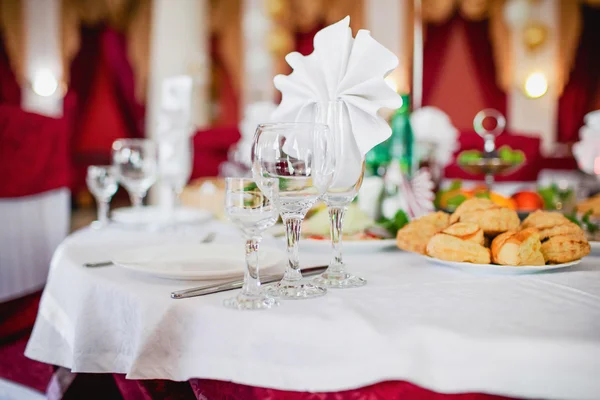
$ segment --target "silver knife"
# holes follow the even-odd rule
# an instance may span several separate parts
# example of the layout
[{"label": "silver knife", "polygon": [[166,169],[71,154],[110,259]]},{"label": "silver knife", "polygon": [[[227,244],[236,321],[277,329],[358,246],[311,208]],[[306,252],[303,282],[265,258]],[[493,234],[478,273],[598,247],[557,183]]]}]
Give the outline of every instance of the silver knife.
[{"label": "silver knife", "polygon": [[[176,299],[180,299],[199,296],[226,291],[242,288],[243,284],[243,280],[236,280],[218,284],[205,285],[193,288],[175,291],[171,292],[171,298]],[[323,272],[327,269],[327,266],[317,266],[315,267],[306,268],[301,270],[303,276],[311,276],[319,274]],[[283,274],[276,275],[271,275],[261,278],[261,284],[266,284],[276,282],[283,278]]]}]

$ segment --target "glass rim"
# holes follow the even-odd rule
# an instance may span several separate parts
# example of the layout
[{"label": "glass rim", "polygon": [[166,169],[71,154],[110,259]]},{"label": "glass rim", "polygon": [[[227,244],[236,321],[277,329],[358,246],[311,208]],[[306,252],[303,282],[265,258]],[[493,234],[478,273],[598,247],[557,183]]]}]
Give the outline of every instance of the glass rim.
[{"label": "glass rim", "polygon": [[328,125],[323,123],[309,122],[269,122],[267,123],[262,123],[258,124],[258,128],[270,128],[275,129],[280,128],[284,128],[292,126],[296,126],[305,127],[312,126],[324,129],[329,129]]},{"label": "glass rim", "polygon": [[112,147],[114,149],[116,144],[125,144],[123,143],[142,145],[151,144],[155,146],[158,144],[153,140],[149,138],[119,138],[121,139],[117,139],[113,142]]},{"label": "glass rim", "polygon": [[[235,181],[241,182],[245,182],[258,184],[257,180],[254,179],[250,177],[225,177],[225,182],[237,182]],[[278,181],[278,178],[270,178],[264,177],[266,178],[261,178],[261,181],[265,181],[274,183]]]}]

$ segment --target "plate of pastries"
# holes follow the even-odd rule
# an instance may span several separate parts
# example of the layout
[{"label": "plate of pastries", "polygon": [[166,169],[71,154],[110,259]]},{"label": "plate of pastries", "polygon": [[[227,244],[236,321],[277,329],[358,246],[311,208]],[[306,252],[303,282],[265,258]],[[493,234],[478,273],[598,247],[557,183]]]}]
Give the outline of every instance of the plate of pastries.
[{"label": "plate of pastries", "polygon": [[530,214],[521,222],[515,210],[500,206],[486,198],[473,198],[463,202],[452,214],[441,211],[435,212],[414,220],[398,231],[396,241],[400,249],[421,254],[434,263],[470,270],[481,270],[516,274],[540,272],[571,266],[579,263],[582,258],[590,253],[590,245],[582,228],[558,212],[536,211]]}]

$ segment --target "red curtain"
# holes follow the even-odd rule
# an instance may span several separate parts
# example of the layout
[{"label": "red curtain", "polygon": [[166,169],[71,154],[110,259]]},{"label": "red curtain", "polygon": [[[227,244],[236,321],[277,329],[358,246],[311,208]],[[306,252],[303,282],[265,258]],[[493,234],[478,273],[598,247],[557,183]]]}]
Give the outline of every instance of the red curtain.
[{"label": "red curtain", "polygon": [[143,137],[144,106],[136,101],[134,90],[134,77],[132,68],[127,58],[125,35],[104,25],[81,27],[81,47],[70,67],[70,85],[67,98],[72,98],[76,105],[71,117],[71,130],[72,155],[75,169],[72,189],[75,193],[84,186],[85,171],[88,165],[110,163],[111,143],[116,139],[126,137]]},{"label": "red curtain", "polygon": [[579,130],[583,123],[583,118],[593,107],[594,98],[600,87],[600,8],[582,5],[580,11],[582,15],[582,33],[573,68],[570,74],[569,80],[559,100],[558,109],[558,141],[564,143],[571,143],[579,140]]},{"label": "red curtain", "polygon": [[239,123],[240,117],[240,95],[236,91],[233,85],[231,75],[221,57],[218,50],[220,38],[213,34],[210,41],[211,60],[213,71],[213,91],[212,96],[216,103],[216,114],[213,119],[212,125],[222,127],[234,127]]},{"label": "red curtain", "polygon": [[426,27],[424,48],[423,49],[423,72],[422,95],[422,101],[423,105],[429,105],[431,101],[431,97],[441,71],[448,47],[448,39],[453,25],[456,21],[456,17],[439,24],[428,23]]},{"label": "red curtain", "polygon": [[470,53],[476,73],[477,80],[484,99],[486,108],[494,108],[506,116],[507,104],[507,97],[505,92],[497,85],[496,76],[496,68],[491,44],[489,36],[489,20],[477,21],[469,21],[463,20],[463,22],[467,36],[467,41],[470,48]]},{"label": "red curtain", "polygon": [[6,50],[2,34],[0,31],[0,104],[20,105],[21,99],[21,90],[17,82],[14,74],[11,68],[8,56]]}]

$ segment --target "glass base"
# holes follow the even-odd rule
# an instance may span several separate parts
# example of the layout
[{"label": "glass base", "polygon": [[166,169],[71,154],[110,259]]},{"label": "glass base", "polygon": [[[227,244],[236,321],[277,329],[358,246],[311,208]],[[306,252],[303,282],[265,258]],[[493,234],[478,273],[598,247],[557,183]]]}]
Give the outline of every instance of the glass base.
[{"label": "glass base", "polygon": [[312,280],[313,283],[320,286],[330,288],[347,288],[360,287],[366,285],[367,281],[364,279],[350,274],[345,272],[339,273],[330,273],[326,271],[324,273],[318,276]]},{"label": "glass base", "polygon": [[255,296],[251,296],[240,294],[238,296],[224,300],[223,302],[224,306],[229,308],[241,310],[250,310],[269,309],[280,305],[278,300],[266,294],[262,294]]},{"label": "glass base", "polygon": [[274,285],[268,287],[268,293],[277,297],[288,300],[297,300],[313,298],[322,296],[327,293],[327,289],[305,281],[282,281]]}]

